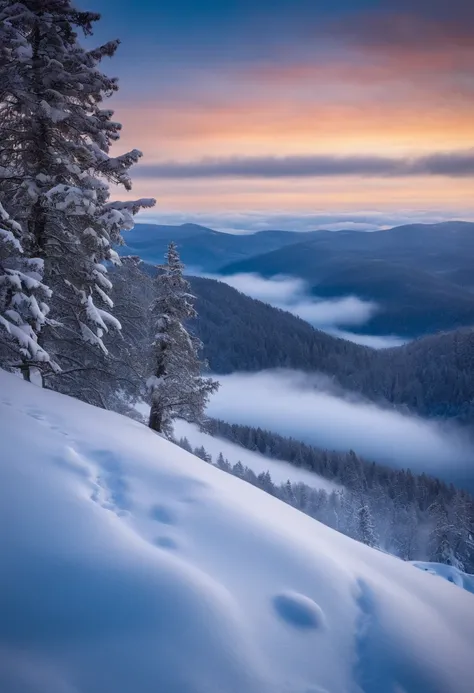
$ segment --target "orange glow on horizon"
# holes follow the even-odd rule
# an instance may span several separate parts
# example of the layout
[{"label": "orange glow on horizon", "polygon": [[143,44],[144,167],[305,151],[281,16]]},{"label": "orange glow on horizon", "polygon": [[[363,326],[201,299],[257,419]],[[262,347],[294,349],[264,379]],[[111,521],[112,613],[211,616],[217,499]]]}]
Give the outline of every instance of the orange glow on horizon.
[{"label": "orange glow on horizon", "polygon": [[133,191],[125,194],[117,192],[117,199],[132,199],[138,195],[157,197],[156,213],[158,217],[161,210],[180,210],[184,212],[202,212],[259,211],[270,214],[277,210],[298,213],[321,211],[357,212],[367,210],[387,211],[392,210],[435,210],[443,207],[449,209],[457,219],[463,214],[474,214],[474,198],[472,194],[472,183],[465,179],[451,180],[425,177],[406,179],[340,177],[329,179],[319,179],[235,180],[187,180],[169,181],[149,179],[136,179]]},{"label": "orange glow on horizon", "polygon": [[[378,43],[377,32],[369,36],[365,45],[349,46],[336,57],[283,65],[265,64],[225,67],[219,77],[220,91],[203,75],[175,98],[152,98],[132,106],[116,102],[117,117],[124,125],[119,150],[137,147],[145,153],[143,164],[166,162],[194,162],[205,158],[309,156],[313,155],[403,157],[464,150],[474,148],[474,81],[474,46],[459,26],[423,25],[423,36],[417,35],[417,27],[400,16],[397,28],[401,33],[399,43]],[[396,208],[474,210],[473,181],[468,178],[417,177],[407,178],[330,177],[282,179],[209,179],[155,180],[136,178],[135,194],[157,196],[161,208],[189,211],[262,209],[271,212],[276,206],[295,211],[310,211],[315,208],[348,210]]]}]

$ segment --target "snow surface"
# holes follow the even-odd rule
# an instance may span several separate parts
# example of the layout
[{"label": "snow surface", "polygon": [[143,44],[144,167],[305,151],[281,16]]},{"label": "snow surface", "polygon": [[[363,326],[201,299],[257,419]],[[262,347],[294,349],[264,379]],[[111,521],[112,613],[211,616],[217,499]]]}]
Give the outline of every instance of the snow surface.
[{"label": "snow surface", "polygon": [[199,460],[134,421],[40,388],[0,371],[0,557],[0,690],[4,693],[456,693],[471,693],[474,673],[474,599],[471,594],[395,558],[366,547],[326,527],[254,487]]},{"label": "snow surface", "polygon": [[440,563],[413,561],[413,565],[431,574],[432,575],[440,577],[474,594],[474,575],[468,574],[452,566]]},{"label": "snow surface", "polygon": [[312,488],[325,490],[331,492],[342,487],[310,471],[296,467],[288,462],[275,460],[257,452],[251,451],[239,445],[228,440],[207,434],[201,431],[198,426],[182,420],[175,420],[174,425],[174,434],[177,440],[183,437],[187,438],[193,448],[203,446],[212,457],[212,462],[216,463],[219,453],[222,452],[223,456],[233,465],[239,461],[254,471],[257,475],[263,472],[269,471],[273,482],[277,484],[284,483],[289,479],[293,483],[303,482]]}]

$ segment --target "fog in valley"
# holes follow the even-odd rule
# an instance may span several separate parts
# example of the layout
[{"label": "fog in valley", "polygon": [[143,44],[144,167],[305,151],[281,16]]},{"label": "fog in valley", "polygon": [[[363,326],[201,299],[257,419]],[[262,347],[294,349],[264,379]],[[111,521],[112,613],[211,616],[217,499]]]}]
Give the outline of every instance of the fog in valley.
[{"label": "fog in valley", "polygon": [[350,328],[361,328],[380,310],[376,302],[363,300],[356,296],[352,295],[331,299],[322,299],[312,294],[309,285],[300,278],[280,275],[268,279],[252,272],[226,276],[206,274],[202,276],[219,280],[247,295],[298,316],[316,328],[354,342],[375,348],[386,348],[402,344],[407,341],[395,335],[381,336],[352,332]]},{"label": "fog in valley", "polygon": [[237,373],[219,377],[222,386],[212,398],[208,408],[208,415],[230,422],[264,428],[323,448],[343,451],[351,449],[363,457],[398,467],[410,467],[413,471],[433,474],[452,481],[467,481],[471,483],[474,479],[474,449],[465,432],[451,424],[442,424],[377,406],[361,399],[353,394],[335,390],[327,379],[311,374],[285,370],[250,373]]}]

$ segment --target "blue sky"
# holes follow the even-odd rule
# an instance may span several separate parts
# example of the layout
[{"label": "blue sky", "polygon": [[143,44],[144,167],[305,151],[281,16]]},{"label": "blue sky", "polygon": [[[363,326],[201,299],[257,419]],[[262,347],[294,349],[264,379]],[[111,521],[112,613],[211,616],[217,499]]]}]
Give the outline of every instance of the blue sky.
[{"label": "blue sky", "polygon": [[[472,178],[474,171],[474,45],[471,38],[474,27],[474,8],[464,0],[377,0],[166,0],[160,1],[93,0],[83,6],[103,13],[94,38],[98,41],[119,37],[122,43],[119,52],[106,69],[120,78],[121,89],[113,104],[125,128],[121,148],[140,147],[146,155],[135,177],[135,192],[157,197],[159,204],[153,215],[180,215],[191,221],[200,215],[215,216],[217,224],[223,214],[281,215],[296,219],[317,214],[395,216],[434,219],[474,217]],[[449,166],[419,166],[419,161],[449,162]],[[308,162],[318,163],[308,172]]]}]

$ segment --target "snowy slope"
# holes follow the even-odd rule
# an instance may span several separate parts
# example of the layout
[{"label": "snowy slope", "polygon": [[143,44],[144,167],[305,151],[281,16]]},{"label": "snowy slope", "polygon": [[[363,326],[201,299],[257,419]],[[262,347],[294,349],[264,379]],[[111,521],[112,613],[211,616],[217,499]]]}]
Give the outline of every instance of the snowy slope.
[{"label": "snowy slope", "polygon": [[0,557],[0,690],[4,693],[323,693],[471,693],[474,673],[474,597],[446,581],[348,539],[242,481],[216,469],[163,440],[138,423],[30,385],[0,371]]},{"label": "snowy slope", "polygon": [[203,446],[212,457],[215,464],[220,451],[232,466],[239,461],[254,471],[257,475],[268,470],[275,484],[285,483],[288,479],[293,483],[303,482],[312,488],[323,489],[330,492],[341,487],[338,485],[316,474],[304,469],[296,467],[287,462],[272,459],[257,452],[248,450],[226,439],[212,436],[201,431],[198,426],[179,419],[174,424],[174,434],[177,440],[183,437],[187,438],[193,448]]},{"label": "snowy slope", "polygon": [[474,594],[474,575],[468,574],[452,566],[440,563],[416,561],[412,561],[413,565],[425,571],[434,576],[442,578],[473,594]]}]

